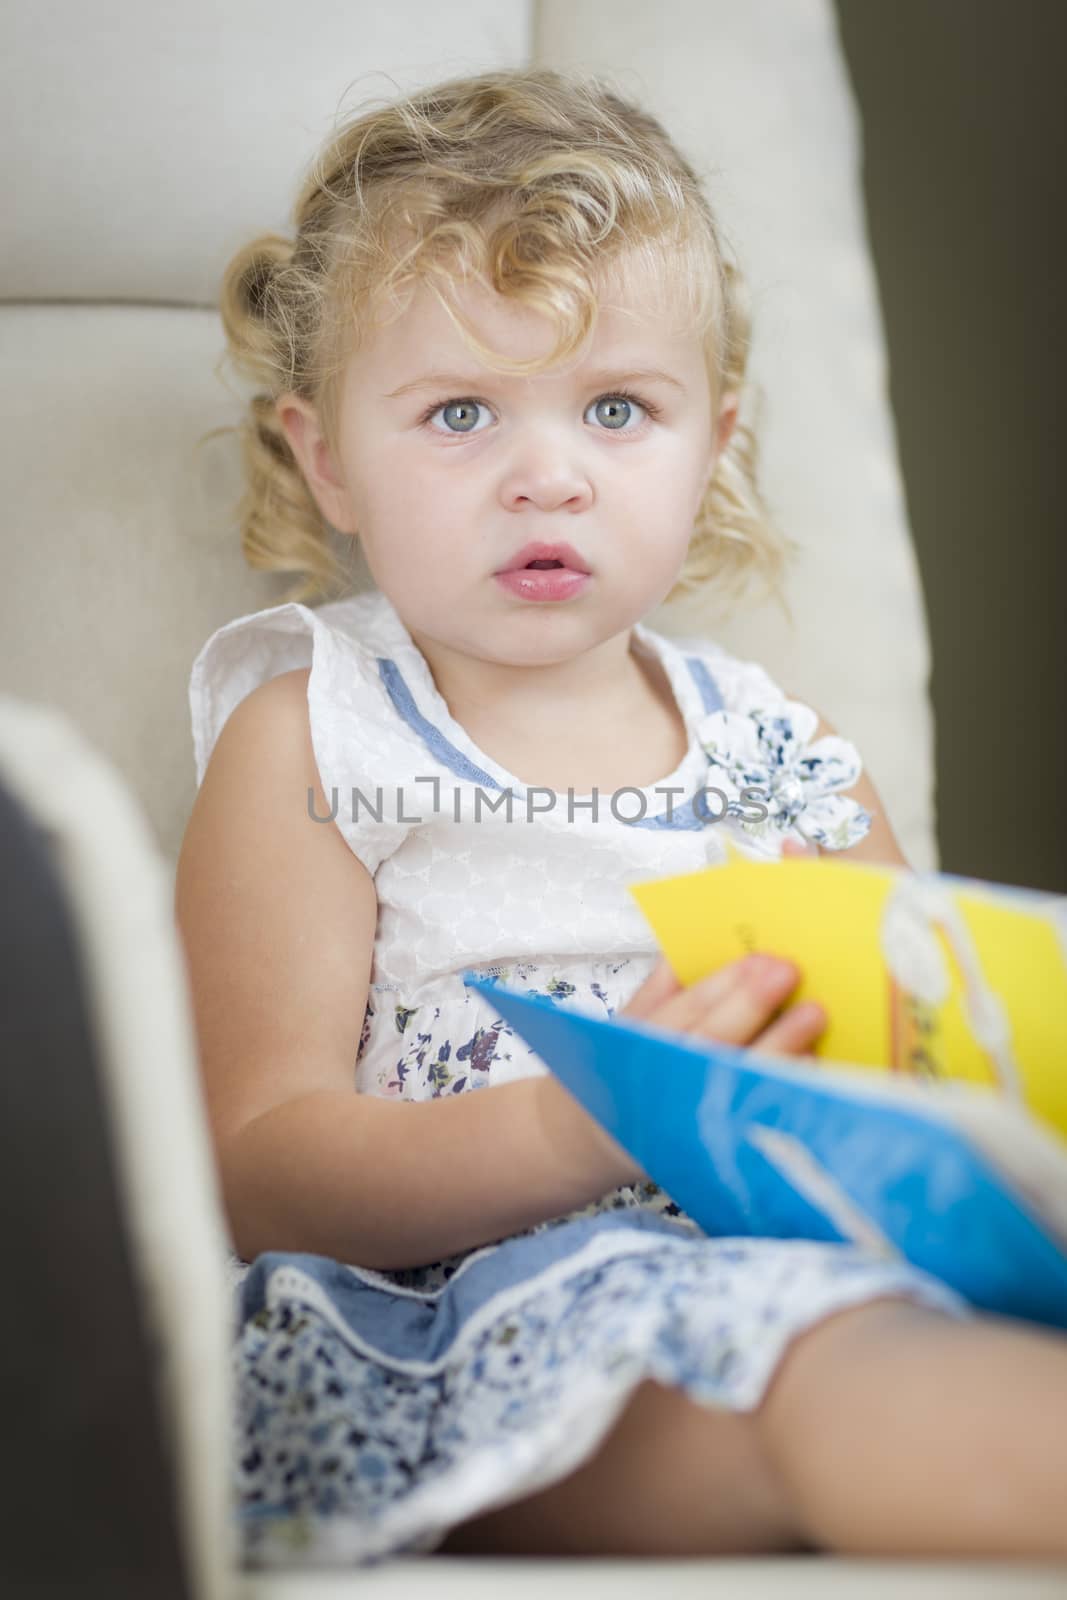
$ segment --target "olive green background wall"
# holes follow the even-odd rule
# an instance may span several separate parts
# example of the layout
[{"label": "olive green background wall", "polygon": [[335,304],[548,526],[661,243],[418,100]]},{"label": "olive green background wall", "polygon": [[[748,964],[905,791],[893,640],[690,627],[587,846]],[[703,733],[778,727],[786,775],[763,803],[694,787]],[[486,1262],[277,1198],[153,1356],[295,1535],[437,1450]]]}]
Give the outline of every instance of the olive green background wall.
[{"label": "olive green background wall", "polygon": [[1059,244],[1064,197],[1064,71],[1067,60],[1067,7],[1056,0],[836,0],[840,32],[863,122],[867,210],[888,340],[892,399],[910,516],[924,585],[932,641],[940,848],[943,870],[1067,892],[1066,624],[1064,618],[1067,458],[1062,399],[1067,382],[1062,335],[1067,279]]}]

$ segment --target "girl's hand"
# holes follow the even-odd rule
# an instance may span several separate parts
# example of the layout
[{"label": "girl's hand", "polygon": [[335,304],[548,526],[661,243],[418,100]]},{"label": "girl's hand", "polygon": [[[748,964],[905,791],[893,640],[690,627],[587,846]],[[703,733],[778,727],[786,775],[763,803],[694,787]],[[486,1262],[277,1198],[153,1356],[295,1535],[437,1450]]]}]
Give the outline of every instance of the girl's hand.
[{"label": "girl's hand", "polygon": [[[685,1034],[692,1034],[739,1046],[754,1045],[769,1053],[803,1055],[827,1026],[828,1016],[818,1002],[807,1002],[779,1011],[801,979],[795,963],[762,953],[738,958],[695,984],[683,988],[663,956],[627,1004],[615,1013]],[[553,1078],[543,1080],[543,1095],[551,1102],[568,1135],[572,1159],[596,1164],[604,1175],[604,1190],[650,1181],[631,1155]],[[565,1137],[558,1123],[556,1138]]]},{"label": "girl's hand", "polygon": [[786,1007],[786,1002],[800,980],[800,971],[792,961],[762,953],[739,958],[696,983],[683,988],[663,957],[620,1013],[682,1034],[694,1034],[738,1046],[754,1045],[769,1054],[807,1054],[828,1023],[824,1007],[813,1001]]}]

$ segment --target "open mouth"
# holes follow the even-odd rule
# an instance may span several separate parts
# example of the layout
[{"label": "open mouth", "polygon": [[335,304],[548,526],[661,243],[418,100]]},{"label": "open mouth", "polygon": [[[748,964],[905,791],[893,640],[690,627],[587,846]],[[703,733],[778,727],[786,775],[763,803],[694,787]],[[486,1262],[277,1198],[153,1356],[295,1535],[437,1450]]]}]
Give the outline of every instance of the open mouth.
[{"label": "open mouth", "polygon": [[557,560],[537,560],[527,563],[523,570],[546,570],[563,567],[563,563]]}]

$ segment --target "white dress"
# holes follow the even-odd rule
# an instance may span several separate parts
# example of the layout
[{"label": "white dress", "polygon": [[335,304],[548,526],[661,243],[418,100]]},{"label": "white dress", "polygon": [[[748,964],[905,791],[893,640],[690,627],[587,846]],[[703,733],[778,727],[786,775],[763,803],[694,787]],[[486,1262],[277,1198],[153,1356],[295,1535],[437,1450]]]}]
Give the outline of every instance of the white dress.
[{"label": "white dress", "polygon": [[[701,1402],[743,1410],[756,1406],[790,1338],[833,1310],[887,1294],[905,1295],[962,1317],[972,1313],[956,1293],[916,1269],[867,1256],[856,1246],[767,1239],[710,1239],[653,1183],[619,1189],[584,1208],[473,1252],[388,1274],[316,1256],[269,1253],[235,1266],[235,1493],[246,1565],[348,1565],[437,1548],[454,1523],[564,1477],[593,1452],[635,1386],[649,1375],[680,1386]],[[736,802],[742,778],[760,777],[762,756],[783,775],[770,809],[824,843],[856,838],[854,805],[814,791],[810,775],[822,770],[830,791],[856,778],[855,752],[840,739],[807,745],[815,715],[788,700],[763,670],[705,640],[678,642],[638,624],[631,645],[661,661],[690,735],[677,771],[647,787],[579,797],[526,786],[480,750],[450,714],[425,661],[389,600],[373,592],[312,608],[291,602],[235,620],[214,632],[194,661],[189,687],[198,785],[228,714],[262,681],[307,666],[311,738],[331,824],[374,876],[379,905],[369,998],[352,1079],[356,1091],[422,1100],[487,1088],[548,1069],[462,977],[467,972],[604,1017],[626,1003],[654,965],[658,947],[626,884],[699,868],[725,858],[725,837],[741,850],[778,851],[783,830],[743,826]]]}]

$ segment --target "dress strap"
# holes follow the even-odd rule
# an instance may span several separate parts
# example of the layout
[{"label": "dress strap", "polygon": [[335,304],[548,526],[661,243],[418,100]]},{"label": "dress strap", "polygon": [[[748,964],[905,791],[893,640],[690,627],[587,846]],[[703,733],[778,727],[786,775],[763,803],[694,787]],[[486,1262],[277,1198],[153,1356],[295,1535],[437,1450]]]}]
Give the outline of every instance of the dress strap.
[{"label": "dress strap", "polygon": [[496,779],[475,764],[446,737],[437,726],[420,713],[411,692],[396,662],[386,658],[378,658],[377,663],[380,677],[396,711],[404,721],[418,736],[438,761],[459,777],[494,790],[502,789]]},{"label": "dress strap", "polygon": [[710,713],[723,709],[725,702],[717,684],[706,664],[700,657],[690,655],[685,657],[685,663],[701,696],[705,713]]}]

